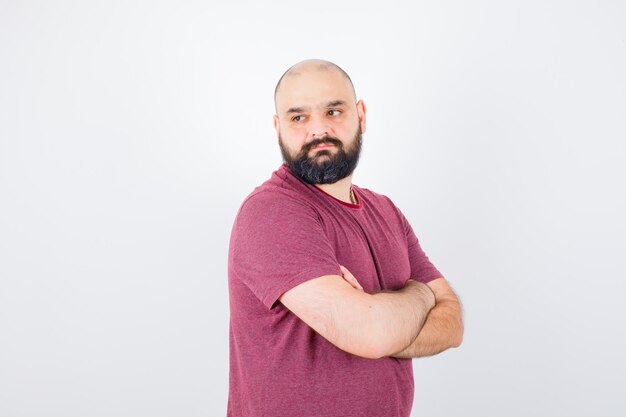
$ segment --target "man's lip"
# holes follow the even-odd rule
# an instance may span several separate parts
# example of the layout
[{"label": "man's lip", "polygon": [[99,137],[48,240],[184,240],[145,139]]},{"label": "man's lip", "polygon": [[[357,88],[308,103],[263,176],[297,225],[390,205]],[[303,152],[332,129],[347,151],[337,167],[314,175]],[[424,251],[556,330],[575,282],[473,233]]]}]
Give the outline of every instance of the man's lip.
[{"label": "man's lip", "polygon": [[323,143],[325,144],[321,144],[313,148],[315,150],[321,149],[325,149],[330,147],[334,147],[335,145],[331,143]]}]

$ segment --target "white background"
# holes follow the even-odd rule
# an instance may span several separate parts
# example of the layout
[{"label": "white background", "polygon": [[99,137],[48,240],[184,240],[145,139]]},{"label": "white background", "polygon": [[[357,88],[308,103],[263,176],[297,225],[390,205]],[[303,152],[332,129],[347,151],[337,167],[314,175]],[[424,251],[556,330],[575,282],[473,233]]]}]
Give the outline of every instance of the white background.
[{"label": "white background", "polygon": [[353,183],[390,196],[410,220],[426,253],[458,291],[465,307],[466,335],[462,347],[431,358],[415,359],[414,416],[621,416],[626,411],[625,306],[626,10],[624,1],[562,1],[294,2],[290,1],[213,3],[205,1],[60,2],[0,1],[0,416],[225,416],[228,385],[228,298],[226,264],[230,227],[242,199],[282,163],[272,125],[274,83],[289,66],[305,58],[326,58],[346,69],[369,110],[363,152]]}]

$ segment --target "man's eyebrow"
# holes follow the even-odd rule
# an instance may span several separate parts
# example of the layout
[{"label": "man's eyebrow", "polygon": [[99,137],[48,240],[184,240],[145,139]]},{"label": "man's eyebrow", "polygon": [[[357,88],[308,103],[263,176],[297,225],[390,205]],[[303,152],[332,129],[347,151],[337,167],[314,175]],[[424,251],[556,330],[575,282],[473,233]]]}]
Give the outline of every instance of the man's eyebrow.
[{"label": "man's eyebrow", "polygon": [[293,113],[301,113],[305,111],[309,107],[292,107],[288,109],[286,113],[288,114]]},{"label": "man's eyebrow", "polygon": [[[327,103],[321,108],[326,108],[335,107],[339,106],[346,105],[346,102],[343,100],[334,100]],[[306,111],[310,108],[308,107],[290,107],[286,112],[286,114],[297,113],[301,113]]]}]

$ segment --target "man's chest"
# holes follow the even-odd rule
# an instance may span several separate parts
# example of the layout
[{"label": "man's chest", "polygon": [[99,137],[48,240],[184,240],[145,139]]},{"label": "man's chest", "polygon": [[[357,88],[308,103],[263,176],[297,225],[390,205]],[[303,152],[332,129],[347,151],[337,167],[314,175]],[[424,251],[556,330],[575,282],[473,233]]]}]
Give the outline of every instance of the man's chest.
[{"label": "man's chest", "polygon": [[383,210],[368,209],[364,207],[358,210],[344,210],[338,211],[320,210],[319,214],[327,237],[334,249],[338,262],[350,270],[366,291],[395,290],[402,288],[406,280],[410,278],[410,266],[406,242],[406,237],[401,222],[394,213]]}]

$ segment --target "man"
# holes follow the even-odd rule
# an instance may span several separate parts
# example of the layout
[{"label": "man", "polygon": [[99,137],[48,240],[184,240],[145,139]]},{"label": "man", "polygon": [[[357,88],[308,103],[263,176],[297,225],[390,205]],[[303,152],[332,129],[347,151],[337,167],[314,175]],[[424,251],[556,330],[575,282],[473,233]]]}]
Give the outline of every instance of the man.
[{"label": "man", "polygon": [[463,331],[460,302],[442,275],[427,258],[407,220],[389,198],[352,184],[352,174],[357,164],[366,123],[366,107],[362,100],[357,101],[351,80],[341,68],[327,61],[305,60],[291,67],[281,78],[276,87],[274,124],[284,164],[244,200],[234,223],[229,250],[230,334],[230,369],[228,417],[364,416],[371,417],[409,416],[413,401],[414,388],[411,358],[435,354],[461,343]]}]

